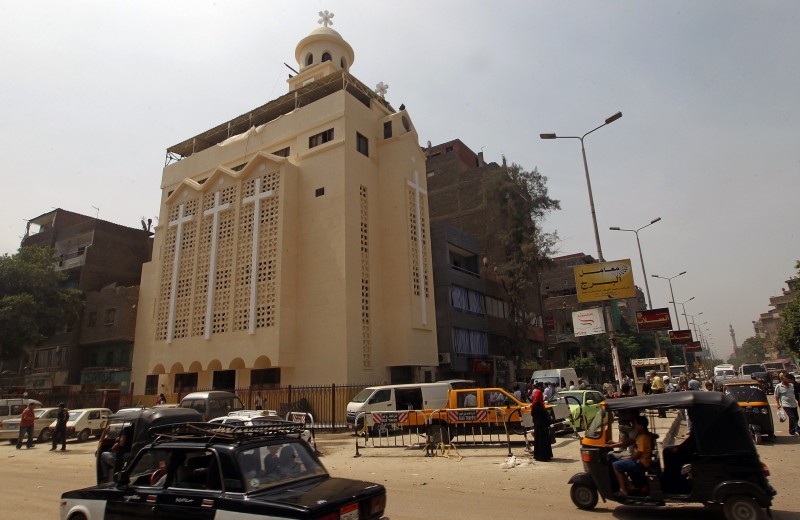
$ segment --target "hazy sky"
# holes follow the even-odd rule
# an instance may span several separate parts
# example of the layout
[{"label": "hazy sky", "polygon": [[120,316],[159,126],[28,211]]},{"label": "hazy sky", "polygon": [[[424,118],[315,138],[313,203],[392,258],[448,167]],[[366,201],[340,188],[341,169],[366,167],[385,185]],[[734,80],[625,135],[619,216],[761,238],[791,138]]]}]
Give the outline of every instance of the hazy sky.
[{"label": "hazy sky", "polygon": [[[0,253],[14,253],[29,219],[57,207],[90,215],[134,227],[158,214],[161,176],[166,148],[287,93],[285,62],[295,67],[295,44],[316,27],[321,9],[335,13],[333,27],[353,46],[356,58],[350,71],[371,88],[381,81],[390,85],[387,98],[395,108],[404,102],[420,135],[420,143],[439,143],[458,138],[489,161],[501,162],[501,154],[528,169],[538,168],[549,180],[551,195],[563,205],[546,223],[561,236],[560,252],[597,255],[578,140],[541,141],[538,134],[582,135],[619,110],[623,118],[587,137],[586,146],[604,255],[609,260],[632,258],[637,285],[643,283],[634,234],[609,231],[609,227],[637,228],[660,216],[662,221],[640,232],[647,273],[669,276],[688,271],[672,282],[678,302],[695,297],[685,308],[708,328],[718,356],[731,353],[728,323],[734,326],[739,344],[753,333],[751,322],[768,309],[769,296],[779,294],[799,257],[797,194],[800,187],[800,3],[792,1],[573,1],[569,2],[403,1],[115,1],[4,2],[0,7],[0,135],[5,190],[0,229]],[[667,281],[649,278],[654,307],[664,307],[671,298]]]}]

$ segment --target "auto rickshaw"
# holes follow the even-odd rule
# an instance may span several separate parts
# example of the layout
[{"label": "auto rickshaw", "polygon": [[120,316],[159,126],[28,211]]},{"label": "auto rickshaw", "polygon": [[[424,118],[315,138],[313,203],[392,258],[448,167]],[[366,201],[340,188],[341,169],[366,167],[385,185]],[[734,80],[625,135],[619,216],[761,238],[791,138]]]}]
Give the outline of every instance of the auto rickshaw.
[{"label": "auto rickshaw", "polygon": [[[97,484],[112,482],[114,474],[122,470],[126,462],[133,459],[139,450],[154,439],[148,431],[153,427],[177,423],[196,422],[203,422],[203,416],[196,410],[189,408],[162,408],[158,407],[149,409],[128,409],[109,416],[104,430],[98,442],[96,453],[96,474]],[[102,453],[110,452],[124,430],[129,434],[131,440],[130,451],[123,457],[116,457],[113,469],[109,471],[102,460]]]},{"label": "auto rickshaw", "polygon": [[750,429],[751,435],[755,444],[761,444],[763,435],[774,440],[775,434],[772,412],[763,384],[753,379],[744,379],[728,381],[723,385],[722,392],[735,400],[744,411]]},{"label": "auto rickshaw", "polygon": [[[685,391],[647,396],[605,400],[581,441],[581,456],[585,471],[570,477],[572,502],[579,508],[590,511],[598,504],[598,494],[604,501],[611,500],[627,505],[659,506],[668,503],[700,503],[713,510],[721,509],[728,520],[755,520],[764,518],[764,508],[768,513],[775,491],[766,479],[769,473],[760,460],[743,410],[734,399],[720,392]],[[627,410],[646,411],[654,415],[658,410],[686,410],[691,428],[687,441],[677,446],[668,446],[660,453],[655,441],[650,467],[644,472],[643,486],[625,495],[620,493],[618,481],[612,469],[615,458],[610,457],[614,417]]]}]

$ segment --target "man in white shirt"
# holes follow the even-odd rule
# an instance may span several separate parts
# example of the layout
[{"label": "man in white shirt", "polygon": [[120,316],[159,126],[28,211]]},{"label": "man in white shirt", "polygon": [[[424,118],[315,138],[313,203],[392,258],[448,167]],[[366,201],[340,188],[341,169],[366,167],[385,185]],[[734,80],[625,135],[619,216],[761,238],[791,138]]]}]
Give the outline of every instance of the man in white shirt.
[{"label": "man in white shirt", "polygon": [[545,382],[545,388],[543,393],[543,397],[544,401],[548,401],[552,399],[554,392],[554,385],[551,383],[547,382],[546,384]]},{"label": "man in white shirt", "polygon": [[798,403],[794,394],[794,388],[792,383],[786,372],[781,372],[780,376],[781,382],[775,386],[774,394],[776,399],[778,409],[784,411],[788,419],[789,425],[789,434],[792,436],[798,436]]}]

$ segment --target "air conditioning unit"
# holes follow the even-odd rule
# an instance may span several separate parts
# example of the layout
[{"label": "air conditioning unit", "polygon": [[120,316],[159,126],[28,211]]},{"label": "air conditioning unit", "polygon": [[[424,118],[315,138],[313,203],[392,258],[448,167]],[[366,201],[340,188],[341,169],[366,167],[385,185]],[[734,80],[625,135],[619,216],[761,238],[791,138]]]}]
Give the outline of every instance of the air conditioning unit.
[{"label": "air conditioning unit", "polygon": [[439,364],[450,364],[451,362],[451,354],[449,353],[440,353],[439,352],[438,357]]}]

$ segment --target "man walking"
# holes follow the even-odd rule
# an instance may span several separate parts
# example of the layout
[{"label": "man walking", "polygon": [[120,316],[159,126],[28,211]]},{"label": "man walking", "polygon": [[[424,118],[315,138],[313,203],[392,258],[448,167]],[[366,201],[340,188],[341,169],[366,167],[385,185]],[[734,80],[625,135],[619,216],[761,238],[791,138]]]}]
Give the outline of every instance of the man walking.
[{"label": "man walking", "polygon": [[781,372],[780,376],[781,382],[775,386],[774,394],[776,399],[778,409],[784,411],[788,419],[789,425],[789,433],[792,437],[798,435],[798,403],[795,397],[793,385],[786,372]]},{"label": "man walking", "polygon": [[16,445],[17,450],[21,449],[22,442],[25,434],[27,431],[28,437],[26,445],[26,449],[30,449],[33,448],[33,432],[35,421],[35,416],[34,412],[35,404],[31,402],[22,412],[20,418],[18,439]]},{"label": "man walking", "polygon": [[52,446],[50,451],[55,451],[60,438],[61,444],[61,451],[66,451],[66,441],[67,435],[66,433],[67,423],[69,419],[69,413],[64,402],[60,402],[59,405],[59,409],[56,421],[55,429],[52,438]]}]

